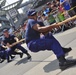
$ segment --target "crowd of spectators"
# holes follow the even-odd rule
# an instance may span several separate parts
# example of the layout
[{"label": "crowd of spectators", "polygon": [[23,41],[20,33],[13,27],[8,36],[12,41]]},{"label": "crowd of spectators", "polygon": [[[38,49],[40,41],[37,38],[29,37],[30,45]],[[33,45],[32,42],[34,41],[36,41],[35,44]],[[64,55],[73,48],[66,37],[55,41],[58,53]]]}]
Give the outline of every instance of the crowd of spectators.
[{"label": "crowd of spectators", "polygon": [[[76,15],[76,5],[75,7],[76,0],[53,0],[55,1],[48,2],[43,6],[41,11],[38,11],[37,16],[38,16],[38,20],[41,21],[43,21],[44,25],[52,25],[50,24],[61,22],[75,15]],[[9,30],[9,34],[14,34],[20,39],[25,38],[25,33],[26,29],[27,21],[23,24],[25,25],[19,25],[21,26],[17,29],[15,29],[15,26],[11,26],[11,28]],[[76,21],[74,20],[69,22],[65,24],[64,24],[58,28],[54,28],[52,31],[53,34],[58,33],[62,31],[62,32],[73,27],[75,27],[76,23]]]}]

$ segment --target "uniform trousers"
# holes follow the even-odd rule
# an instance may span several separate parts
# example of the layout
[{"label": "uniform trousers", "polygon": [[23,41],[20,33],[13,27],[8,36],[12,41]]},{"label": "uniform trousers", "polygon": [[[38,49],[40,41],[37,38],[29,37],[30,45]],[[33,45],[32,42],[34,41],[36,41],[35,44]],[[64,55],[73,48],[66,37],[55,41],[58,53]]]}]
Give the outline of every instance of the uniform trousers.
[{"label": "uniform trousers", "polygon": [[33,40],[29,41],[27,45],[30,51],[35,52],[43,51],[48,50],[52,51],[50,50],[52,50],[57,57],[57,58],[64,55],[64,53],[60,44],[52,35],[53,34],[49,33],[48,34],[38,39]]}]

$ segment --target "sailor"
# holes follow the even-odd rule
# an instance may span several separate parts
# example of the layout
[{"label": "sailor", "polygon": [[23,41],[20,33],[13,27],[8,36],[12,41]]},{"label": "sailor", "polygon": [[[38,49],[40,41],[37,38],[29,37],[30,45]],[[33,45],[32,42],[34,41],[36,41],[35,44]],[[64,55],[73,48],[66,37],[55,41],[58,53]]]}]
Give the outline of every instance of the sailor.
[{"label": "sailor", "polygon": [[[51,51],[52,50],[56,56],[59,62],[59,66],[61,70],[65,70],[65,69],[74,65],[76,65],[76,61],[74,60],[70,60],[70,61],[66,59],[65,58],[65,54],[60,44],[52,35],[49,31],[51,31],[53,27],[54,29],[56,27],[57,29],[58,25],[56,23],[52,25],[44,26],[37,21],[37,12],[36,11],[31,9],[32,10],[29,10],[27,14],[28,14],[28,21],[26,29],[26,42],[28,47],[30,51],[35,52],[43,51],[47,50]],[[41,37],[39,36],[44,35]]]},{"label": "sailor", "polygon": [[[7,46],[9,47],[10,46],[14,43],[19,41],[17,37],[13,35],[10,35],[7,29],[4,29],[3,32],[4,38],[3,43]],[[14,45],[12,48],[11,46],[11,50],[10,54],[14,53],[15,49],[18,49],[22,51],[23,54],[24,52],[27,56],[27,59],[30,59],[31,57],[31,56],[26,49],[21,46],[20,44],[18,44]]]}]

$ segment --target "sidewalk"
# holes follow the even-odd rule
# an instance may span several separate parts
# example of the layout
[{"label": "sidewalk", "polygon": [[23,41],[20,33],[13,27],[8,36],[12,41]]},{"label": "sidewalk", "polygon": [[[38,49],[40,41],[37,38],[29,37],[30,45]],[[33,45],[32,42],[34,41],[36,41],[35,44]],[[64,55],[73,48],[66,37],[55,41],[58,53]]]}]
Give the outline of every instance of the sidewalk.
[{"label": "sidewalk", "polygon": [[[13,62],[7,64],[5,61],[4,64],[6,66],[1,67],[0,70],[0,75],[76,75],[76,71],[75,73],[76,69],[76,66],[74,66],[63,71],[60,70],[58,64],[58,62],[55,56],[52,52],[53,51],[48,51],[42,52],[42,51],[37,53],[33,53],[29,51],[32,56],[32,60],[31,61],[27,61],[26,56],[25,54],[24,56],[21,60],[18,55],[18,58],[14,59],[14,61],[11,61]],[[73,50],[72,50],[66,58],[71,59],[76,59],[76,27],[74,28],[73,28],[62,33],[61,33],[54,35],[59,41],[60,42],[62,46],[67,47],[72,47]],[[26,47],[26,44],[22,45],[25,47]]]}]

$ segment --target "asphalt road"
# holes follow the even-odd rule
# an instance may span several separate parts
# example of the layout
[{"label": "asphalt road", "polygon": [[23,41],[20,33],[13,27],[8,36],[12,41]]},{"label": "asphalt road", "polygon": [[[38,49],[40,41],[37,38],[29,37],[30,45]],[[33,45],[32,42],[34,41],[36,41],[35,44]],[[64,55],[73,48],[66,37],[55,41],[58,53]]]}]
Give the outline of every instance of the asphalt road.
[{"label": "asphalt road", "polygon": [[[31,61],[26,59],[27,56],[25,54],[22,59],[17,56],[16,57],[12,62],[8,63],[6,63],[6,61],[1,64],[0,65],[0,75],[57,75],[61,72],[58,66],[58,62],[52,51],[46,51],[48,50],[44,51],[41,51],[37,53],[33,53],[29,51],[30,55],[31,53],[32,59]],[[54,35],[56,37],[63,47],[67,47],[71,46],[72,48],[76,48],[76,28],[72,28],[72,29],[65,31],[65,32]],[[26,44],[23,44],[23,47],[27,48]]]}]

